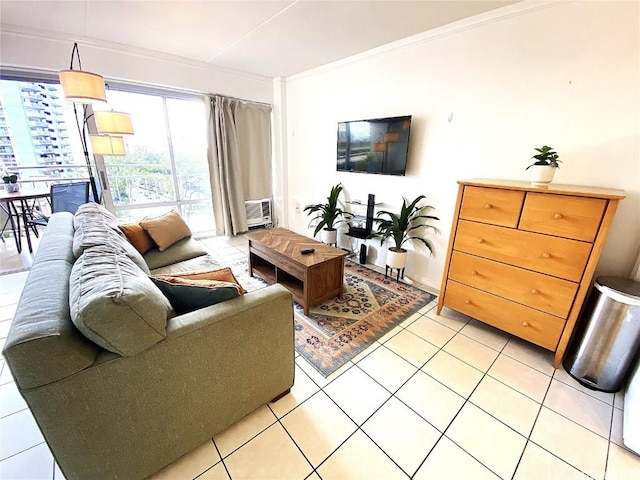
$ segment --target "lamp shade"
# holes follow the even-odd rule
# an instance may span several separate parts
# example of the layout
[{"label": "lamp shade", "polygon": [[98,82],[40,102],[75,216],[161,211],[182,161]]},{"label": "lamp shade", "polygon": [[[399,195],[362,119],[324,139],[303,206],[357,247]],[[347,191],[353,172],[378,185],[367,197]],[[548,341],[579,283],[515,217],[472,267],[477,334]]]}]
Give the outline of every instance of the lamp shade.
[{"label": "lamp shade", "polygon": [[100,134],[112,134],[121,135],[134,133],[131,118],[129,114],[124,112],[106,111],[95,112],[95,119],[97,131]]},{"label": "lamp shade", "polygon": [[65,99],[73,102],[86,104],[100,102],[106,102],[105,82],[102,76],[92,73],[79,70],[64,70],[59,72],[59,78]]},{"label": "lamp shade", "polygon": [[90,135],[91,146],[93,154],[119,156],[123,156],[126,152],[123,137],[106,135]]},{"label": "lamp shade", "polygon": [[386,143],[382,142],[378,142],[374,143],[374,151],[377,152],[385,152],[386,150]]},{"label": "lamp shade", "polygon": [[399,139],[399,133],[397,132],[390,132],[384,134],[384,141],[387,142],[397,142]]}]

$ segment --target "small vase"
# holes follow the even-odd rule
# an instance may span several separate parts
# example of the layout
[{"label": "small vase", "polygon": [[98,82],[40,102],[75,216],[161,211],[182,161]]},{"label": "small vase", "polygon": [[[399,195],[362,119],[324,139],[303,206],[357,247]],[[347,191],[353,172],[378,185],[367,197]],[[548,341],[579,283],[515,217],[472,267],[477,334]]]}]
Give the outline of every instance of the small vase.
[{"label": "small vase", "polygon": [[555,173],[556,167],[551,166],[547,165],[532,165],[530,168],[530,181],[533,186],[548,186],[548,184],[552,182]]}]

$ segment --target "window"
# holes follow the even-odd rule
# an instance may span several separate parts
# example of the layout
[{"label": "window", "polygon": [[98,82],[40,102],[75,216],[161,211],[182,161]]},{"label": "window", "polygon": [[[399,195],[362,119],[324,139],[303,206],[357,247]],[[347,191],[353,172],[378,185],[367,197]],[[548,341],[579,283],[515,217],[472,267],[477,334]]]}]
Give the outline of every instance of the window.
[{"label": "window", "polygon": [[[140,93],[128,91],[126,85],[108,91],[108,104],[94,104],[95,111],[109,109],[131,113],[135,135],[125,137],[127,155],[98,157],[97,162],[109,188],[103,191],[105,204],[123,221],[138,221],[145,216],[161,215],[171,209],[179,211],[194,233],[215,230],[207,159],[205,106],[198,95],[173,95],[169,92]],[[72,103],[64,99],[60,85],[48,78],[41,81],[0,80],[0,171],[8,173],[18,173],[21,184],[43,186],[60,180],[87,179],[87,170]]]}]

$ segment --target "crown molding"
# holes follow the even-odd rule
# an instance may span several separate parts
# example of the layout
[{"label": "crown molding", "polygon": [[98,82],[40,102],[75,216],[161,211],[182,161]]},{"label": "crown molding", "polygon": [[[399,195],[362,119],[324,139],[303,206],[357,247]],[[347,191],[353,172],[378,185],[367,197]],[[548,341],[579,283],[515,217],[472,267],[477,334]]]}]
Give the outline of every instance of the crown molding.
[{"label": "crown molding", "polygon": [[272,78],[266,76],[211,64],[204,61],[194,60],[179,56],[114,42],[99,40],[81,36],[76,36],[39,29],[28,28],[7,24],[1,24],[0,29],[2,36],[8,35],[39,40],[69,44],[76,42],[80,45],[117,54],[125,54],[137,57],[151,59],[202,70],[210,72],[223,74],[272,84]]},{"label": "crown molding", "polygon": [[369,59],[377,56],[381,56],[422,43],[434,40],[495,22],[568,3],[571,3],[576,0],[525,0],[466,18],[389,43],[384,45],[316,68],[287,77],[290,82],[324,73]]}]

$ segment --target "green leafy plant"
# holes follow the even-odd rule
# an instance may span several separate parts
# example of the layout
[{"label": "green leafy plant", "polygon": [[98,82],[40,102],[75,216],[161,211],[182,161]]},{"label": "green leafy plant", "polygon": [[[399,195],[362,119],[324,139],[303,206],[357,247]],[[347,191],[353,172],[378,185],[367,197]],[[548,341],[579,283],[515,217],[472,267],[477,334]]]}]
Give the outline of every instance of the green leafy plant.
[{"label": "green leafy plant", "polygon": [[551,147],[547,146],[542,146],[544,147],[534,149],[539,153],[531,157],[537,161],[529,166],[525,169],[527,170],[534,165],[551,166],[555,168],[559,168],[559,163],[561,162],[557,153]]},{"label": "green leafy plant", "polygon": [[[381,236],[381,245],[385,243],[389,238],[393,239],[394,246],[389,249],[393,251],[403,251],[402,245],[409,241],[415,240],[425,245],[431,255],[434,248],[430,241],[423,237],[428,230],[432,230],[436,233],[439,233],[438,228],[426,222],[429,220],[439,220],[439,218],[432,215],[427,215],[426,211],[434,208],[431,206],[419,204],[426,196],[421,195],[409,203],[404,197],[400,214],[387,211],[381,211],[377,213],[378,221],[377,233]],[[379,218],[385,216],[389,218]]]},{"label": "green leafy plant", "polygon": [[17,175],[13,174],[9,175],[7,175],[2,177],[4,183],[17,183]]},{"label": "green leafy plant", "polygon": [[315,223],[314,237],[321,229],[331,230],[335,230],[335,227],[344,222],[346,218],[352,217],[352,214],[343,210],[339,205],[339,196],[343,189],[343,185],[339,184],[332,187],[326,203],[315,204],[306,206],[303,211],[310,215],[315,215],[310,221],[309,226]]}]

